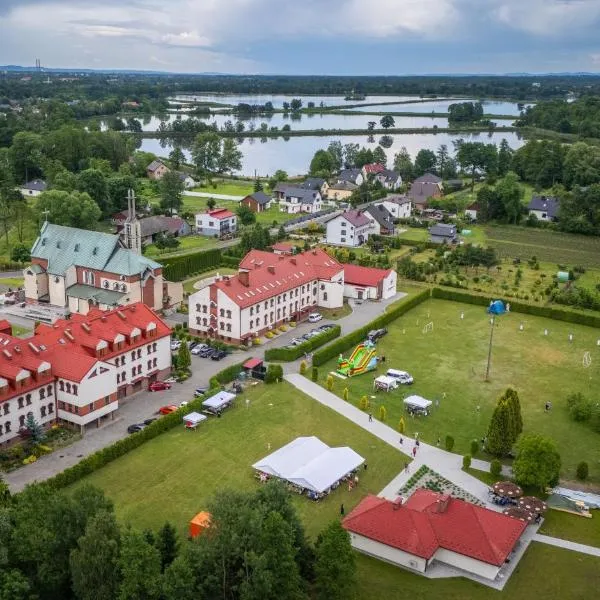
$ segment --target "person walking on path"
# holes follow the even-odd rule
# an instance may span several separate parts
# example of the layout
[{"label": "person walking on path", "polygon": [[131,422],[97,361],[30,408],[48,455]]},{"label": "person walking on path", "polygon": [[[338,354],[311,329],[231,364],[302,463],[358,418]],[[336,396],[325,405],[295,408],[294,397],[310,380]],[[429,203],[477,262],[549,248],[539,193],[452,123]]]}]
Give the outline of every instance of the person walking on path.
[{"label": "person walking on path", "polygon": [[417,449],[417,448],[418,447],[414,446],[412,451],[413,457],[416,457]]},{"label": "person walking on path", "polygon": [[365,461],[364,466],[364,470],[366,471],[368,467],[367,463]]},{"label": "person walking on path", "polygon": [[399,441],[400,445],[403,445],[403,438],[401,435]]},{"label": "person walking on path", "polygon": [[372,413],[369,413],[368,416],[368,421],[371,422],[373,421]]},{"label": "person walking on path", "polygon": [[417,438],[415,441],[415,446],[418,448],[420,446],[420,442]]},{"label": "person walking on path", "polygon": [[344,516],[345,512],[344,504],[342,503],[340,507],[340,515],[343,516]]}]

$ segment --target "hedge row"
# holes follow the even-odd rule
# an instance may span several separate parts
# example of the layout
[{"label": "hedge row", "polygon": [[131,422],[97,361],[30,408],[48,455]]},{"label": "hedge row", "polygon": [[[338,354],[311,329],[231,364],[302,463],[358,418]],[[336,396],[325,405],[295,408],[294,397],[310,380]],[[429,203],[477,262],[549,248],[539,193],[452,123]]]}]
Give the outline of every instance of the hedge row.
[{"label": "hedge row", "polygon": [[265,351],[265,360],[275,360],[287,362],[296,360],[305,354],[340,336],[341,334],[341,329],[339,325],[334,325],[333,327],[324,331],[319,335],[311,338],[298,346],[288,348],[284,347],[278,348],[271,348]]},{"label": "hedge row", "polygon": [[189,277],[194,274],[203,272],[223,266],[237,268],[240,260],[230,256],[225,256],[219,248],[212,249],[176,257],[166,258],[162,261],[163,266],[164,276],[167,280],[174,281],[180,281]]},{"label": "hedge row", "polygon": [[340,354],[352,346],[365,340],[367,335],[370,330],[383,327],[396,319],[429,298],[430,296],[430,290],[426,289],[392,309],[385,312],[381,315],[361,328],[354,331],[319,351],[314,354],[312,362],[314,366],[320,366],[332,358]]},{"label": "hedge row", "polygon": [[[510,300],[510,311],[514,312],[549,318],[560,321],[600,328],[600,316],[571,310],[547,306],[537,305]],[[466,292],[436,287],[432,289],[432,297],[442,299],[483,306],[488,306],[491,298],[489,296],[473,294]]]},{"label": "hedge row", "polygon": [[243,360],[245,361],[229,366],[222,370],[209,379],[209,386],[212,388],[220,388],[221,386],[231,382],[235,380],[240,373],[243,365],[248,359]]},{"label": "hedge row", "polygon": [[[141,431],[119,440],[112,444],[84,458],[74,466],[70,467],[43,483],[54,489],[59,489],[67,487],[140,446],[150,440],[182,423],[183,415],[193,411],[201,411],[204,398],[198,398],[190,401],[188,405],[158,419]],[[216,388],[208,391],[208,397],[220,390]]]}]

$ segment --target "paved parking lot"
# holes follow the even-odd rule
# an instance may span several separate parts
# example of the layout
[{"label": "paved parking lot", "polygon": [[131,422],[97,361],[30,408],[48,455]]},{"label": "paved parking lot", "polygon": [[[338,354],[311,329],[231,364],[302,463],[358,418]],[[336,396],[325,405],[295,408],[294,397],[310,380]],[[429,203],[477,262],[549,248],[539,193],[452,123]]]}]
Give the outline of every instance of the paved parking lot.
[{"label": "paved parking lot", "polygon": [[[186,381],[180,384],[174,384],[170,391],[154,392],[144,391],[119,402],[119,408],[113,421],[108,421],[98,429],[89,429],[82,439],[67,447],[41,458],[37,462],[4,475],[4,479],[9,485],[12,492],[18,492],[26,485],[35,481],[42,481],[75,464],[84,457],[128,435],[127,428],[131,424],[141,422],[157,414],[158,409],[165,404],[178,404],[183,401],[192,399],[195,388],[202,386],[207,387],[210,377],[226,367],[243,361],[253,356],[263,356],[265,348],[284,346],[290,342],[292,338],[305,334],[312,329],[330,321],[324,319],[318,323],[302,323],[262,345],[246,351],[237,351],[230,354],[219,362],[192,356],[192,376]],[[341,325],[343,335],[362,326],[383,312],[386,306],[400,298],[400,294],[387,301],[375,303],[371,302],[364,302],[349,315],[335,322]],[[297,363],[289,363],[286,367],[286,372],[297,371]]]}]

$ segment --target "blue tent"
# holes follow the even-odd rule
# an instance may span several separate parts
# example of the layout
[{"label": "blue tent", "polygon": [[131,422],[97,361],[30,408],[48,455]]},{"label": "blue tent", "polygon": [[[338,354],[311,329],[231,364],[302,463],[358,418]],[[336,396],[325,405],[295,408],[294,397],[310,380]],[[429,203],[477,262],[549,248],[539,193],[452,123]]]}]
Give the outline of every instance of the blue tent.
[{"label": "blue tent", "polygon": [[487,314],[500,315],[505,314],[506,310],[504,304],[501,300],[496,300],[491,302],[487,310]]}]

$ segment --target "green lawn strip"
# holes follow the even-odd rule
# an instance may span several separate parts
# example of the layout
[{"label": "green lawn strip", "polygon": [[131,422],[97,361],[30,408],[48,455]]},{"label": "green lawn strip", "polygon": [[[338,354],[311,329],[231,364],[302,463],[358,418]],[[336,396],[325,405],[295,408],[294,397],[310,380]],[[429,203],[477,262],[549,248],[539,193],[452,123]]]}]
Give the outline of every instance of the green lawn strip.
[{"label": "green lawn strip", "polygon": [[491,598],[501,600],[531,600],[538,597],[547,600],[583,600],[593,597],[595,589],[600,585],[600,559],[567,550],[532,542],[502,592],[498,592],[469,580],[462,578],[428,579],[379,560],[357,554],[358,589],[356,597],[374,600],[487,600]]},{"label": "green lawn strip", "polygon": [[[600,402],[600,387],[590,384],[600,376],[600,358],[588,368],[583,367],[583,355],[587,351],[597,354],[598,329],[522,314],[510,313],[497,320],[492,356],[491,383],[484,382],[490,330],[489,319],[482,307],[440,300],[428,300],[387,326],[390,332],[378,342],[377,354],[386,356],[386,362],[373,372],[342,381],[335,377],[333,391],[341,397],[346,386],[349,390],[349,401],[357,405],[364,394],[371,398],[371,413],[377,417],[380,405],[386,406],[388,424],[396,428],[401,416],[405,419],[407,436],[419,432],[421,439],[432,444],[450,434],[455,438],[454,452],[465,454],[469,452],[471,439],[481,439],[486,433],[491,415],[498,398],[510,386],[519,391],[525,431],[550,436],[558,444],[563,463],[562,477],[574,480],[576,466],[582,459],[595,466],[600,464],[600,437],[587,425],[574,422],[568,416],[565,399],[571,393],[581,391],[594,403]],[[415,384],[409,388],[403,387],[391,393],[373,393],[373,378],[390,368],[407,370],[415,377]],[[413,418],[404,413],[402,397],[417,394],[440,403],[427,418]],[[319,368],[319,384],[325,385],[327,374],[337,368],[337,359],[333,358]],[[599,468],[591,468],[590,478],[600,482]],[[433,321],[433,331],[424,335],[423,326]],[[549,414],[543,409],[546,401],[552,401],[553,409]],[[574,334],[573,344],[568,342],[569,332]],[[343,354],[349,357],[352,347]],[[524,332],[518,329],[523,322]]]},{"label": "green lawn strip", "polygon": [[153,244],[147,246],[145,250],[145,256],[152,258],[163,258],[163,257],[184,252],[188,250],[192,251],[196,250],[213,248],[217,246],[219,241],[214,238],[205,236],[193,235],[178,238],[181,244],[176,248],[168,248],[160,250]]},{"label": "green lawn strip", "polygon": [[28,334],[32,334],[32,329],[13,324],[12,325],[12,335],[15,336],[22,336]]},{"label": "green lawn strip", "polygon": [[318,311],[322,315],[324,319],[331,320],[337,320],[346,316],[352,313],[352,309],[347,302],[344,302],[343,307],[331,309],[327,308],[319,308]]},{"label": "green lawn strip", "polygon": [[250,194],[254,191],[253,184],[250,182],[241,182],[231,182],[217,183],[216,186],[212,185],[195,187],[192,191],[212,194],[238,196],[244,197]]},{"label": "green lawn strip", "polygon": [[583,544],[600,547],[600,515],[598,510],[593,510],[591,519],[551,509],[546,512],[544,522],[539,533]]},{"label": "green lawn strip", "polygon": [[[429,237],[428,229],[424,228],[416,228],[408,227],[407,230],[399,234],[398,236],[401,240],[404,239],[414,241],[427,241]],[[404,230],[404,226],[400,225],[399,228]]]},{"label": "green lawn strip", "polygon": [[187,292],[189,294],[193,293],[198,290],[194,286],[194,284],[201,280],[213,277],[218,274],[223,275],[231,275],[237,273],[237,270],[225,267],[220,268],[216,269],[202,273],[202,275],[191,278],[183,281],[183,286],[184,292]]},{"label": "green lawn strip", "polygon": [[[463,468],[463,471],[478,479],[487,485],[491,486],[498,481],[503,479],[503,475],[497,476],[493,476],[490,472],[482,471],[471,467],[466,469]],[[473,458],[479,458],[479,455],[478,455]],[[487,461],[489,457],[486,456],[485,458]]]},{"label": "green lawn strip", "polygon": [[[211,418],[195,431],[186,431],[183,425],[157,437],[84,479],[82,483],[92,483],[101,487],[114,502],[121,522],[136,526],[157,528],[166,520],[173,522],[182,534],[192,516],[206,507],[206,503],[216,491],[225,488],[250,491],[258,485],[251,467],[253,463],[299,436],[315,435],[331,446],[349,446],[368,460],[368,469],[360,473],[359,487],[351,492],[342,485],[325,500],[314,502],[305,497],[294,497],[294,501],[311,536],[316,536],[330,520],[338,517],[341,502],[349,512],[367,493],[377,493],[402,470],[406,458],[402,454],[331,410],[308,398],[286,383],[268,386],[260,385],[240,397],[235,408],[224,413],[221,419]],[[165,396],[165,403],[184,400]],[[246,410],[244,398],[250,398],[250,406]]]},{"label": "green lawn strip", "polygon": [[0,278],[0,285],[7,287],[14,288],[22,287],[24,284],[24,279],[22,278],[12,278],[6,277],[8,278]]}]

